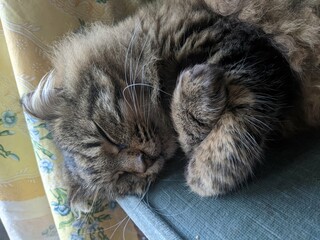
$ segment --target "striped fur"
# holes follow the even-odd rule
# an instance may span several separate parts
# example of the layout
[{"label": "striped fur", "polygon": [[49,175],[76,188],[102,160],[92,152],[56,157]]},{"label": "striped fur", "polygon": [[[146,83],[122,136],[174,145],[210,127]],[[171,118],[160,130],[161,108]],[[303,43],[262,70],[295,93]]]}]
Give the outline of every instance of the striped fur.
[{"label": "striped fur", "polygon": [[[83,203],[98,193],[102,198],[113,199],[128,194],[142,194],[156,177],[167,160],[174,155],[177,140],[189,159],[186,171],[186,180],[191,189],[202,196],[213,196],[223,194],[242,184],[252,173],[255,166],[263,157],[268,138],[277,131],[288,132],[306,125],[318,126],[320,116],[319,91],[319,70],[319,17],[314,9],[315,3],[303,3],[297,8],[278,0],[273,0],[274,13],[278,15],[279,9],[286,9],[289,14],[282,19],[273,15],[266,1],[237,1],[231,6],[217,0],[164,0],[145,6],[135,15],[112,27],[99,23],[94,24],[78,34],[71,34],[55,46],[52,61],[55,70],[34,93],[24,97],[23,103],[27,111],[36,116],[49,121],[55,141],[67,157],[65,163],[67,183],[71,190],[70,199],[75,208],[87,210]],[[265,19],[261,11],[265,8],[269,17]],[[314,72],[308,73],[309,67],[313,68]],[[304,58],[297,53],[304,52]],[[299,19],[292,20],[293,15]]]}]

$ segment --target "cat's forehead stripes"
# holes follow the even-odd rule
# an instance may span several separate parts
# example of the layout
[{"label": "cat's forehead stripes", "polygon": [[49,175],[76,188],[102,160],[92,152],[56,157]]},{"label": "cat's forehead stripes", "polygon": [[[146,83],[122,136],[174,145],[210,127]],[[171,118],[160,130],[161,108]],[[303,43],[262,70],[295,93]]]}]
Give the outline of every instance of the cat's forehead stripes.
[{"label": "cat's forehead stripes", "polygon": [[76,102],[86,110],[88,119],[92,119],[96,111],[99,110],[107,114],[112,114],[119,122],[123,117],[120,110],[119,101],[121,101],[120,95],[121,93],[119,84],[111,79],[106,73],[97,67],[93,67],[90,71],[84,72],[81,78],[78,82],[78,95],[74,95],[73,97]]}]

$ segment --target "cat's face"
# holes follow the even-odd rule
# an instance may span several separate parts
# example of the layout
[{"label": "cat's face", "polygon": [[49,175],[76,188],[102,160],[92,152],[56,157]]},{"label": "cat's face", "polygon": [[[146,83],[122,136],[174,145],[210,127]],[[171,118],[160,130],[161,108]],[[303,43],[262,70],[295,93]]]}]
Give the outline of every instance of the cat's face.
[{"label": "cat's face", "polygon": [[[65,83],[60,90],[52,90],[46,95],[47,101],[39,97],[37,107],[31,106],[30,99],[38,94],[31,94],[24,98],[24,106],[34,115],[49,121],[55,141],[67,157],[65,161],[66,172],[71,190],[71,199],[88,198],[98,191],[100,196],[111,199],[128,194],[144,194],[149,183],[155,179],[167,159],[171,158],[176,148],[174,133],[170,119],[159,104],[159,93],[156,88],[139,85],[129,86],[125,81],[93,67],[79,76],[76,81]],[[51,76],[45,81],[50,81],[55,76]]]}]

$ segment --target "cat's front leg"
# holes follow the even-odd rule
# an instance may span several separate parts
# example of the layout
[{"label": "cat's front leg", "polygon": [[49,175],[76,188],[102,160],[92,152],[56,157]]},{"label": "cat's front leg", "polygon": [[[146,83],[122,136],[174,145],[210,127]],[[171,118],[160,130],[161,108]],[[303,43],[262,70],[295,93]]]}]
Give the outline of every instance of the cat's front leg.
[{"label": "cat's front leg", "polygon": [[223,114],[212,130],[204,140],[194,149],[189,161],[186,173],[187,182],[192,190],[202,196],[214,196],[223,194],[228,192],[243,184],[248,177],[252,174],[254,166],[261,160],[266,136],[260,133],[256,126],[261,123],[260,120],[255,121],[254,117],[252,118],[228,112],[229,113]]},{"label": "cat's front leg", "polygon": [[212,66],[214,65],[201,64],[185,70],[180,74],[174,94],[172,104],[172,116],[175,127],[178,133],[180,144],[186,154],[190,154],[207,136],[211,131],[216,122],[218,121],[226,105],[226,89],[223,77],[223,71],[219,68]]},{"label": "cat's front leg", "polygon": [[172,115],[175,127],[179,135],[179,141],[189,160],[186,175],[187,182],[192,190],[202,196],[213,196],[225,193],[233,189],[243,183],[252,172],[253,168],[262,156],[264,144],[264,139],[269,128],[268,118],[248,109],[239,107],[237,110],[234,110],[231,102],[234,101],[235,105],[240,104],[244,105],[252,100],[250,91],[244,90],[239,92],[240,86],[237,87],[238,97],[232,100],[229,94],[232,94],[232,87],[226,86],[227,79],[223,76],[223,72],[219,69],[211,65],[197,65],[193,68],[185,71],[181,74],[175,90],[172,105]]}]

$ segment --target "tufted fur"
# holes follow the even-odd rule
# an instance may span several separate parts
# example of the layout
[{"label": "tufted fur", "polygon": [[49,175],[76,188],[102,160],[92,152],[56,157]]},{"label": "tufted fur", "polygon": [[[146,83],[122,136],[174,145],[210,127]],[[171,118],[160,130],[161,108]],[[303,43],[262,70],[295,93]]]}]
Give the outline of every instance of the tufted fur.
[{"label": "tufted fur", "polygon": [[304,0],[300,1],[286,0],[261,0],[257,1],[243,0],[234,0],[230,1],[218,0],[205,0],[215,11],[219,12],[223,15],[236,14],[240,20],[254,24],[262,28],[267,33],[273,34],[275,41],[280,45],[283,52],[287,57],[291,66],[299,75],[302,87],[303,97],[301,104],[303,119],[309,126],[319,126],[320,118],[320,82],[319,77],[320,71],[319,67],[320,63],[320,0]]},{"label": "tufted fur", "polygon": [[268,138],[276,132],[286,133],[309,126],[319,126],[320,114],[319,87],[319,25],[318,1],[300,1],[296,4],[280,0],[243,1],[193,0],[164,0],[145,6],[135,15],[114,26],[109,26],[99,23],[94,24],[78,34],[71,34],[55,46],[52,58],[54,72],[44,79],[36,91],[22,98],[25,109],[32,114],[49,121],[56,143],[66,155],[65,168],[71,190],[70,199],[78,208],[83,208],[83,202],[96,193],[110,200],[131,193],[142,194],[150,182],[154,180],[166,161],[174,155],[177,140],[189,159],[186,171],[186,180],[191,189],[202,196],[214,196],[230,191],[242,184],[253,171],[254,166],[262,159]]}]

